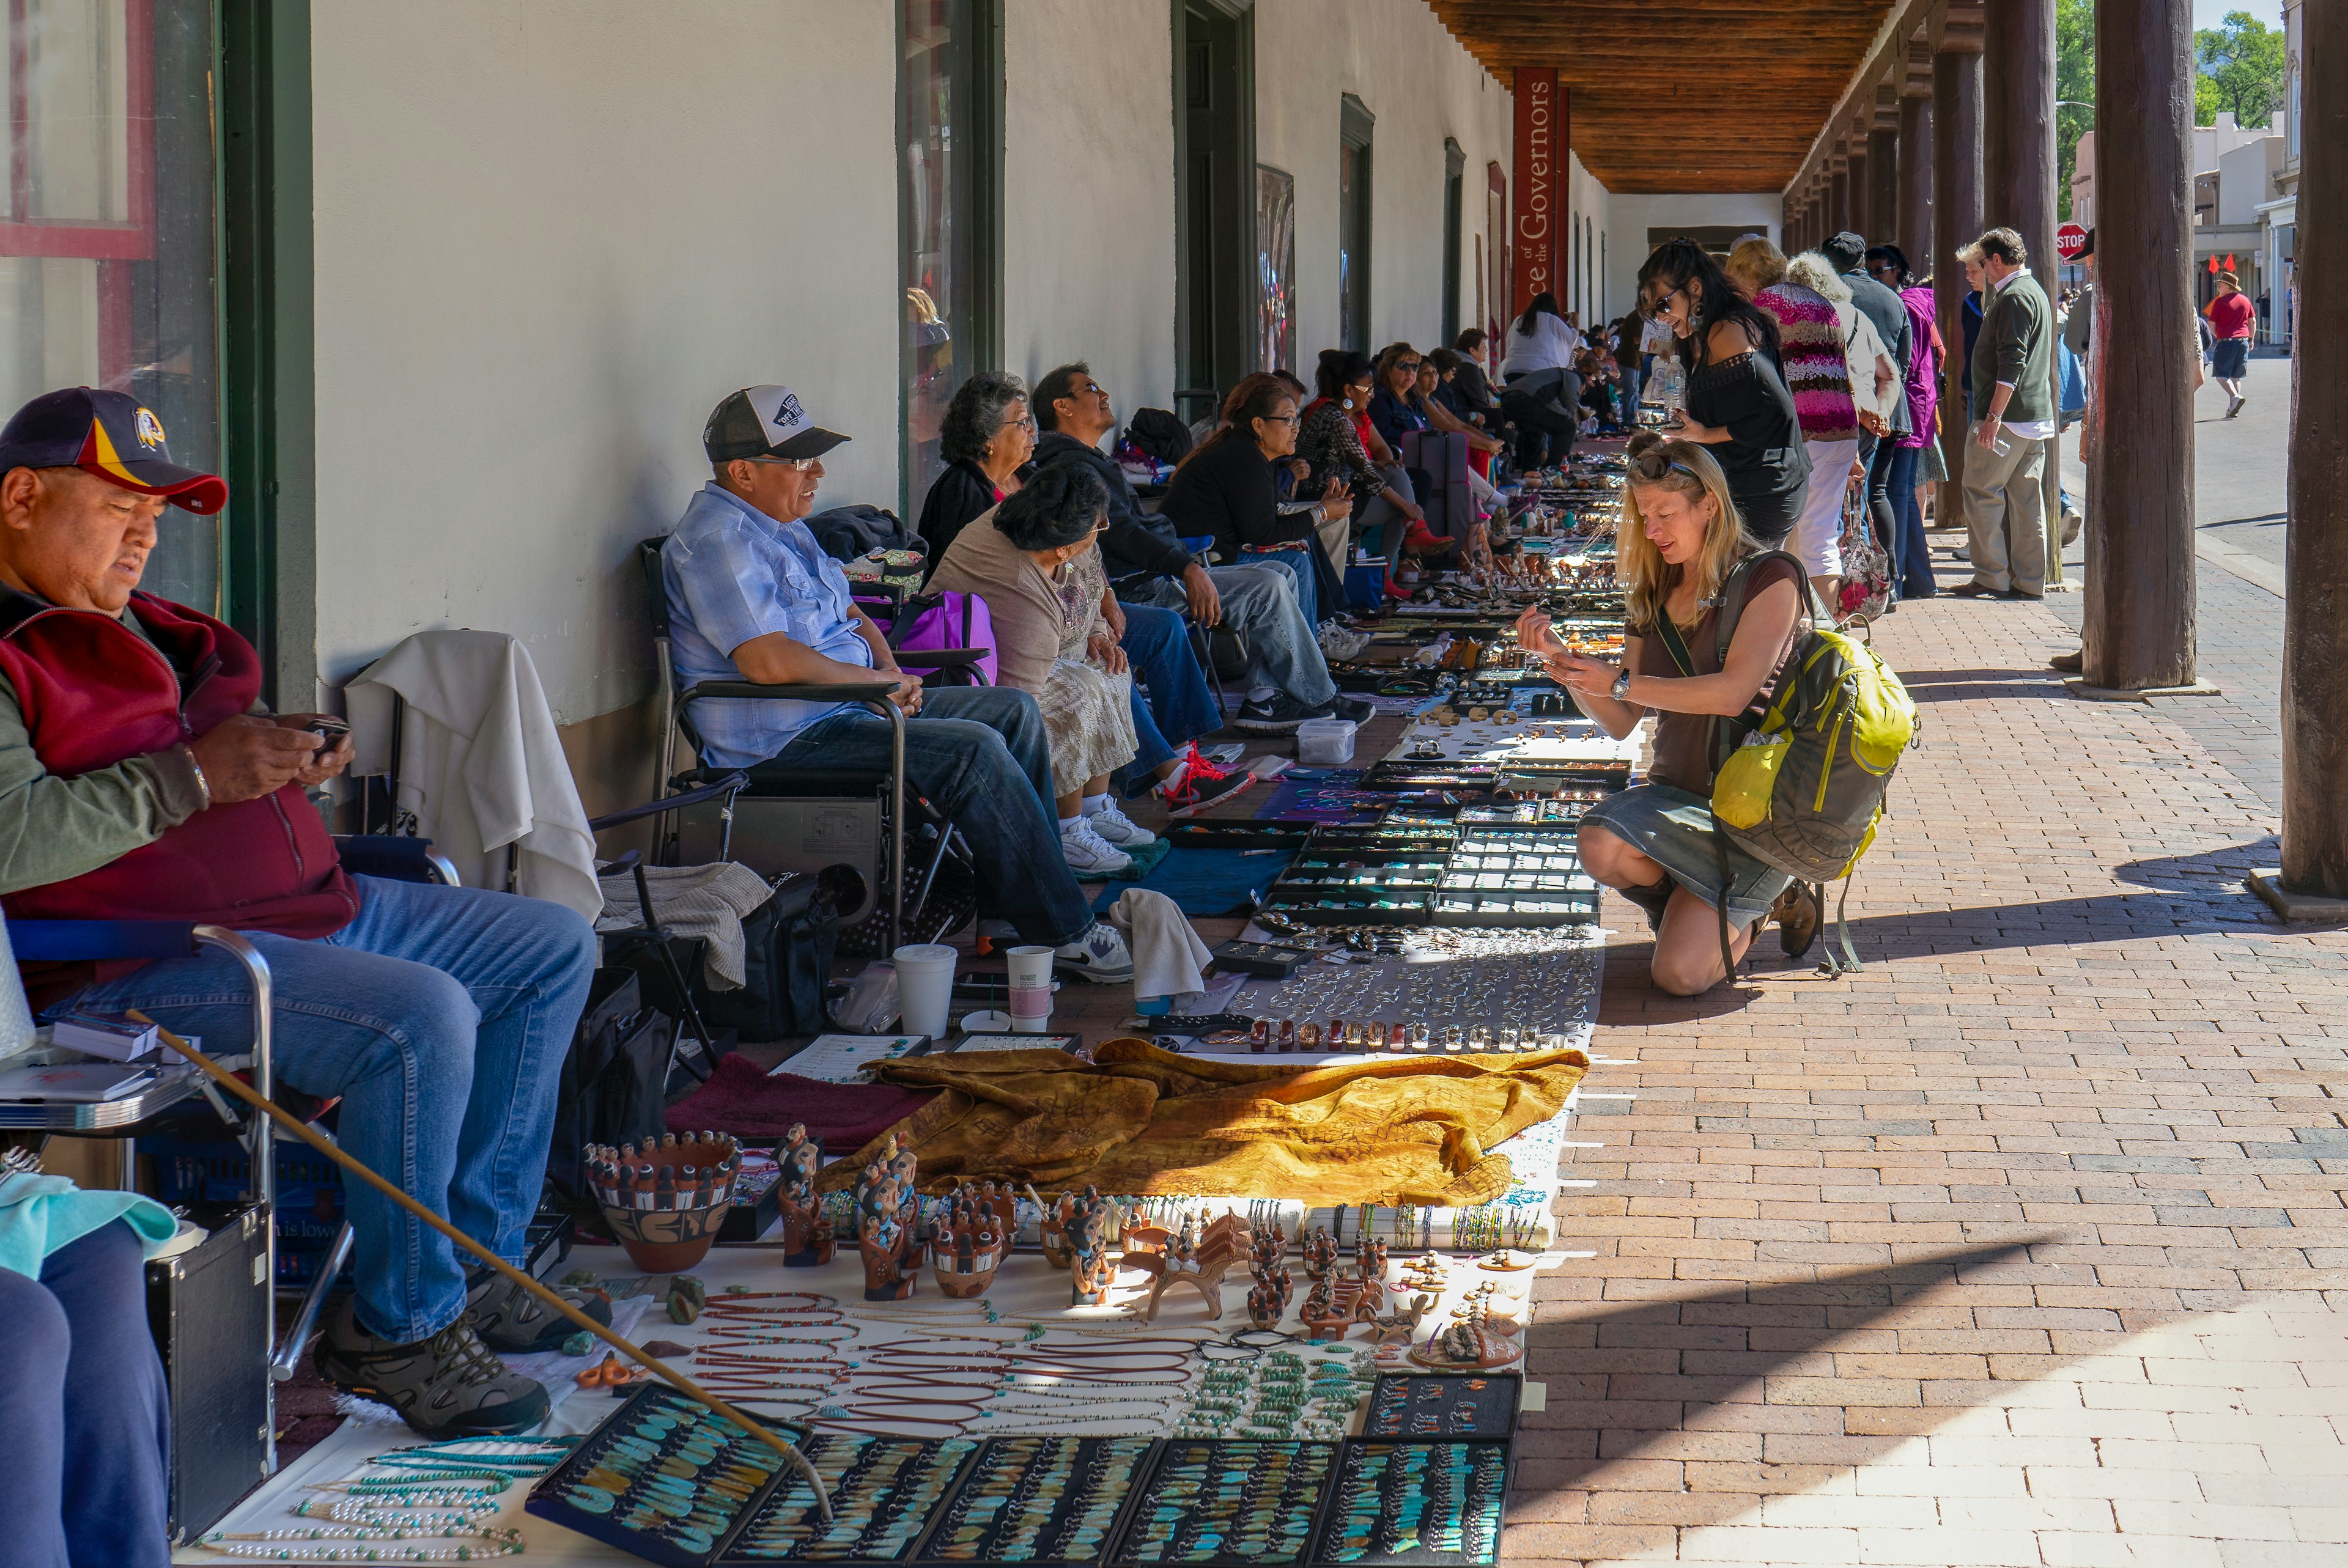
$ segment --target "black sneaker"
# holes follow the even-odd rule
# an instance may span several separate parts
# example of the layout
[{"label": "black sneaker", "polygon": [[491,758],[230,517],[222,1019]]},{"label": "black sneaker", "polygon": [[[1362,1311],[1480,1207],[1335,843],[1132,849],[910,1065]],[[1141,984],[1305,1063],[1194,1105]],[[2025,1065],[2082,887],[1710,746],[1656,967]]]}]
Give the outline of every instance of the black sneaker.
[{"label": "black sneaker", "polygon": [[343,1390],[391,1406],[418,1433],[434,1440],[519,1433],[543,1422],[551,1406],[545,1389],[535,1381],[510,1371],[499,1357],[483,1344],[465,1317],[428,1339],[399,1345],[371,1336],[356,1322],[354,1302],[346,1299],[316,1346],[314,1361],[319,1376]]},{"label": "black sneaker", "polygon": [[1337,712],[1334,703],[1307,704],[1285,693],[1278,693],[1264,702],[1251,701],[1243,703],[1233,723],[1235,728],[1252,733],[1292,733],[1308,720],[1331,717]]},{"label": "black sneaker", "polygon": [[1183,784],[1175,794],[1161,795],[1169,821],[1189,818],[1247,790],[1257,782],[1252,772],[1224,773],[1218,769],[1210,774],[1196,771],[1186,775]]},{"label": "black sneaker", "polygon": [[1375,715],[1377,710],[1373,703],[1365,699],[1339,694],[1332,700],[1334,717],[1358,723],[1365,723]]},{"label": "black sneaker", "polygon": [[[553,1349],[572,1335],[584,1331],[526,1290],[491,1269],[480,1268],[469,1276],[466,1312],[478,1336],[491,1350],[509,1355],[530,1354]],[[566,1301],[605,1327],[611,1324],[609,1297],[600,1293],[586,1296],[560,1292]]]}]

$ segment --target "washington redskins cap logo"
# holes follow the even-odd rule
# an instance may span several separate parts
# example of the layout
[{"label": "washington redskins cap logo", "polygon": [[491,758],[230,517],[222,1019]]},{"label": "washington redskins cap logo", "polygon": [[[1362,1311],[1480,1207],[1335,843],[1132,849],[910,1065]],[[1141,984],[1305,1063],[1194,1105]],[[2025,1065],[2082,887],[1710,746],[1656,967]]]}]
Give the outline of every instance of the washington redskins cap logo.
[{"label": "washington redskins cap logo", "polygon": [[173,464],[160,418],[126,393],[84,386],[50,392],[28,401],[0,430],[0,473],[17,467],[77,467],[130,491],[160,497],[199,516],[219,513],[228,498],[228,487],[219,477]]}]

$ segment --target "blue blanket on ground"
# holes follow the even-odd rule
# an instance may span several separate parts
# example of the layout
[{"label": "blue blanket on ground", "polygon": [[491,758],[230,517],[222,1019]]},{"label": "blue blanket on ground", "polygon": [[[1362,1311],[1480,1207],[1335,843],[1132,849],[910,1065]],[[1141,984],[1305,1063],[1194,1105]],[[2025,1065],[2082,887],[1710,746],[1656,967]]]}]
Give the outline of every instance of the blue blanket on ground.
[{"label": "blue blanket on ground", "polygon": [[[1219,916],[1245,912],[1251,899],[1259,899],[1293,859],[1292,851],[1253,851],[1232,849],[1176,848],[1137,886],[1171,897],[1185,916]],[[1127,884],[1112,884],[1096,897],[1092,908],[1102,914],[1125,892]]]}]

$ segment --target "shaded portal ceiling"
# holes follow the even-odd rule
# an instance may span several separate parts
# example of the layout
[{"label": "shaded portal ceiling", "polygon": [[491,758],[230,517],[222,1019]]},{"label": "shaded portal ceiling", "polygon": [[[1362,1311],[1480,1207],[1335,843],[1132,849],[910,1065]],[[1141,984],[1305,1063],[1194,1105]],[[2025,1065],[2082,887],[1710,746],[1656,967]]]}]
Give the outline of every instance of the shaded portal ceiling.
[{"label": "shaded portal ceiling", "polygon": [[1450,32],[1504,84],[1518,67],[1555,67],[1560,87],[1570,87],[1570,145],[1585,167],[1611,193],[1778,192],[1799,174],[1815,138],[1878,38],[1894,0],[1429,0]]}]

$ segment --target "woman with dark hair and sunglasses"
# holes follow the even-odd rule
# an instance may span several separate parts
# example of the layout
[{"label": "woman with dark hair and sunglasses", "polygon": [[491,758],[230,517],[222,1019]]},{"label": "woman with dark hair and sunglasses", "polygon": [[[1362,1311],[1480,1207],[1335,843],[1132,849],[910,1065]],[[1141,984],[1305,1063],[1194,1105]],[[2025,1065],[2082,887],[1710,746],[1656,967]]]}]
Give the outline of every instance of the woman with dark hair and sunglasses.
[{"label": "woman with dark hair and sunglasses", "polygon": [[1750,535],[1773,546],[1786,538],[1801,517],[1811,475],[1795,405],[1783,379],[1776,323],[1738,292],[1714,256],[1693,240],[1676,239],[1659,246],[1639,271],[1640,293],[1650,313],[1680,340],[1680,357],[1687,376],[1683,423],[1671,431],[1677,438],[1706,447],[1718,464]]},{"label": "woman with dark hair and sunglasses", "polygon": [[[1320,523],[1350,516],[1353,501],[1344,482],[1333,482],[1309,508],[1285,513],[1280,507],[1272,466],[1295,455],[1300,421],[1295,393],[1275,374],[1256,372],[1242,379],[1226,399],[1216,432],[1183,459],[1167,489],[1159,512],[1184,537],[1212,536],[1214,548],[1227,563],[1283,567],[1295,579],[1297,600],[1308,620],[1318,627],[1324,608],[1334,616],[1344,603],[1344,584],[1317,542]],[[1286,712],[1277,715],[1279,723],[1253,724],[1244,711],[1239,722],[1241,728],[1294,728]],[[1367,716],[1345,709],[1347,699],[1337,699],[1339,717]]]},{"label": "woman with dark hair and sunglasses", "polygon": [[[1592,807],[1581,823],[1578,847],[1588,872],[1644,909],[1656,931],[1651,971],[1657,988],[1677,995],[1696,995],[1725,979],[1715,910],[1725,910],[1739,958],[1766,917],[1776,913],[1787,952],[1799,953],[1815,934],[1815,910],[1791,892],[1791,878],[1731,845],[1724,880],[1710,807],[1715,775],[1729,747],[1765,713],[1808,606],[1808,591],[1797,562],[1782,555],[1744,565],[1769,548],[1743,528],[1725,475],[1708,449],[1681,438],[1644,446],[1632,460],[1617,533],[1617,572],[1629,606],[1622,662],[1619,667],[1567,649],[1542,610],[1529,610],[1518,620],[1519,645],[1538,659],[1601,729],[1621,739],[1650,712],[1657,718],[1646,781]],[[1724,660],[1719,654],[1716,623],[1725,583],[1744,571],[1742,608]]]}]

